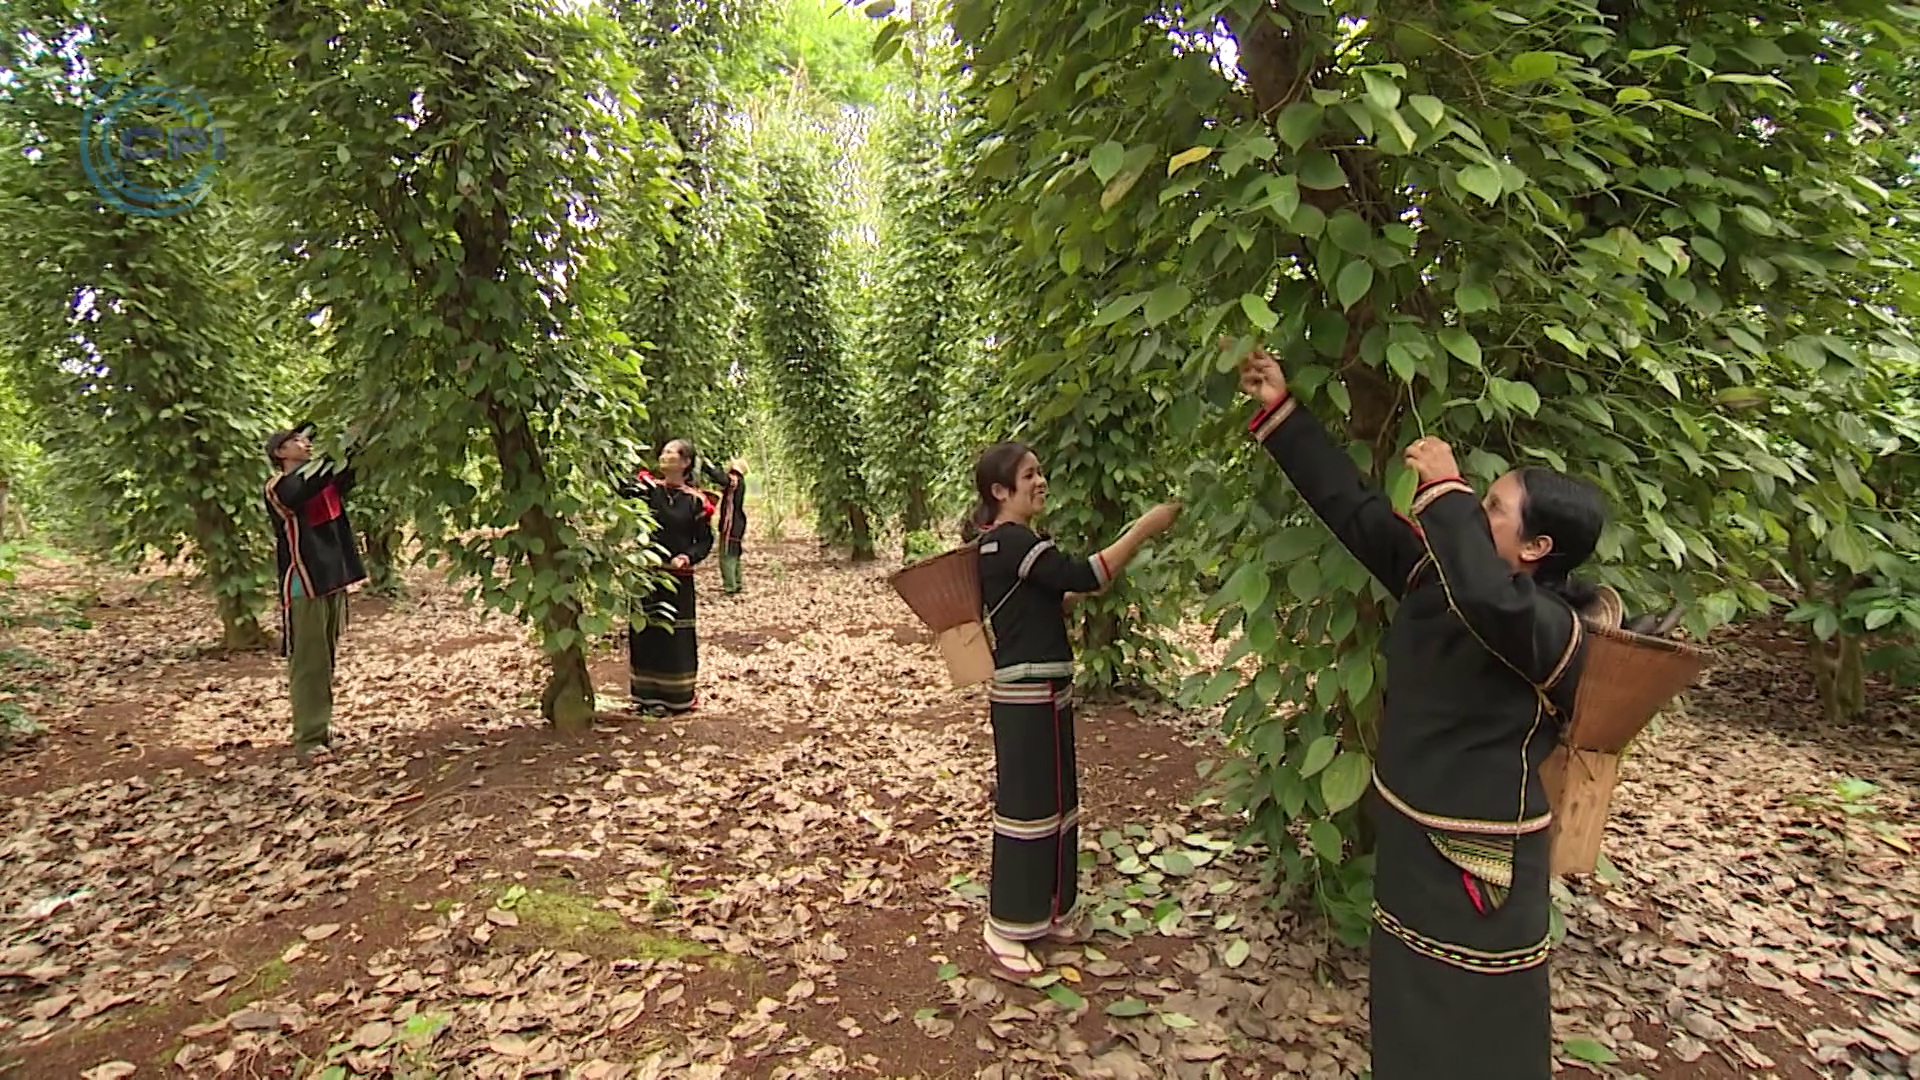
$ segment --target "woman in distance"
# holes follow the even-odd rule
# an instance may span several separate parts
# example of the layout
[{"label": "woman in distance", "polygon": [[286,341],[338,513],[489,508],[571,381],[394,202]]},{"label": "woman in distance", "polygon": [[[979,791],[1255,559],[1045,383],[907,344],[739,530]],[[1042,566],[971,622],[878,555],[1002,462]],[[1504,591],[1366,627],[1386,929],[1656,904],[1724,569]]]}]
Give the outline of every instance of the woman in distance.
[{"label": "woman in distance", "polygon": [[636,621],[629,627],[630,694],[635,711],[654,715],[691,713],[697,702],[698,656],[694,569],[712,551],[714,506],[707,496],[688,482],[696,466],[695,450],[686,439],[674,439],[661,450],[657,476],[644,468],[619,488],[623,496],[646,500],[656,524],[653,540],[666,551],[671,578],[635,604]]},{"label": "woman in distance", "polygon": [[1373,784],[1366,807],[1378,837],[1371,963],[1372,1075],[1378,1080],[1549,1080],[1552,1039],[1549,974],[1549,809],[1538,773],[1571,712],[1585,657],[1580,610],[1593,593],[1568,577],[1593,551],[1604,522],[1604,501],[1592,487],[1547,469],[1529,467],[1507,472],[1479,497],[1461,477],[1448,444],[1424,437],[1405,449],[1405,462],[1419,477],[1410,520],[1400,517],[1314,417],[1292,399],[1276,359],[1256,348],[1240,368],[1240,387],[1261,406],[1249,427],[1331,531],[1399,601],[1386,637],[1387,677]]},{"label": "woman in distance", "polygon": [[1046,503],[1047,487],[1036,455],[1027,446],[1009,441],[989,448],[979,457],[974,470],[978,502],[968,522],[969,536],[978,542],[982,601],[992,633],[995,670],[989,696],[996,766],[989,914],[983,935],[1000,973],[1021,981],[1045,970],[1028,943],[1043,939],[1066,944],[1081,939],[1083,930],[1074,920],[1078,881],[1078,798],[1072,697],[1074,662],[1063,611],[1070,594],[1098,592],[1127,566],[1142,544],[1177,521],[1179,503],[1166,503],[1149,510],[1110,546],[1089,558],[1066,554],[1032,527]]}]

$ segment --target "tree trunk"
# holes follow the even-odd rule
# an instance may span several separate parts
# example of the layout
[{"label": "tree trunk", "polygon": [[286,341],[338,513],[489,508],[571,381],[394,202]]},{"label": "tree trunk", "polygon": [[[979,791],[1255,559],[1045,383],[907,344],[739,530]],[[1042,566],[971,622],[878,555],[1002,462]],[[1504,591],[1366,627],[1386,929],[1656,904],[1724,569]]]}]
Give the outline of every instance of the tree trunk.
[{"label": "tree trunk", "polygon": [[[1244,20],[1229,20],[1242,43],[1241,64],[1260,114],[1271,118],[1312,89],[1313,66],[1322,61],[1306,54],[1314,44],[1280,12],[1264,12],[1247,26]],[[1374,451],[1370,480],[1381,485],[1387,465],[1394,457],[1398,413],[1403,401],[1397,388],[1359,356],[1360,342],[1377,317],[1371,302],[1364,302],[1346,313],[1348,327],[1337,374],[1348,390],[1351,408],[1344,431],[1349,440],[1366,444]],[[1346,187],[1313,194],[1310,201],[1330,215],[1344,205],[1378,228],[1384,207],[1355,200],[1355,193],[1371,188],[1370,175],[1359,155],[1340,154],[1340,163],[1349,176]],[[1377,746],[1378,715],[1361,716],[1352,703],[1342,700],[1330,711],[1338,717],[1341,745],[1370,751]],[[1364,592],[1355,598],[1359,616],[1357,626],[1385,627],[1388,615]],[[1359,815],[1359,851],[1372,850],[1372,829],[1365,815]],[[1424,295],[1408,297],[1407,308],[1425,314]],[[1321,284],[1331,295],[1331,283]]]},{"label": "tree trunk", "polygon": [[908,533],[925,530],[928,526],[930,516],[927,484],[924,477],[914,477],[909,479],[903,518],[903,530]]},{"label": "tree trunk", "polygon": [[195,509],[195,542],[216,602],[216,609],[222,625],[222,648],[231,651],[250,651],[266,648],[269,638],[259,624],[255,609],[255,566],[236,550],[230,539],[238,532],[226,511],[215,503],[204,503]]},{"label": "tree trunk", "polygon": [[10,481],[5,477],[0,475],[0,542],[4,542],[8,536],[10,501],[9,502]]},{"label": "tree trunk", "polygon": [[[1808,661],[1812,671],[1825,722],[1835,724],[1858,718],[1865,712],[1864,664],[1858,640],[1841,628],[1829,641],[1822,641],[1808,623],[1806,640]],[[1790,564],[1800,583],[1803,601],[1824,601],[1839,607],[1847,593],[1858,584],[1852,577],[1822,583],[1816,575],[1804,539],[1797,537],[1790,541],[1788,551]]]},{"label": "tree trunk", "polygon": [[388,598],[399,598],[404,592],[403,583],[395,562],[395,554],[399,546],[397,531],[381,521],[364,534],[365,558],[368,574],[368,592]]},{"label": "tree trunk", "polygon": [[930,523],[929,501],[926,482],[920,477],[913,477],[908,480],[907,494],[902,516],[901,558],[909,561],[912,557],[912,538],[918,532],[925,531]]},{"label": "tree trunk", "polygon": [[[1127,626],[1120,613],[1109,609],[1095,606],[1087,608],[1082,618],[1083,634],[1082,657],[1105,655],[1111,663],[1113,673],[1110,678],[1097,681],[1088,688],[1091,694],[1103,695],[1115,690],[1121,679],[1119,644],[1127,632]],[[1095,603],[1089,599],[1081,604]]]},{"label": "tree trunk", "polygon": [[222,624],[222,648],[234,652],[262,650],[270,644],[270,640],[260,625],[253,607],[244,597],[221,593],[216,598],[217,608]]},{"label": "tree trunk", "polygon": [[852,561],[857,563],[874,561],[877,557],[875,545],[872,537],[871,526],[866,510],[857,504],[847,506],[847,523],[850,535],[851,555]]},{"label": "tree trunk", "polygon": [[1825,722],[1831,725],[1857,719],[1865,712],[1864,666],[1858,638],[1841,631],[1830,641],[1811,640],[1809,654]]},{"label": "tree trunk", "polygon": [[[527,502],[517,524],[525,539],[539,543],[527,545],[527,561],[537,580],[541,575],[563,581],[562,545],[554,522],[541,498],[549,483],[543,455],[522,412],[499,403],[488,394],[483,394],[496,454],[501,465],[503,493],[509,502]],[[538,625],[551,671],[541,699],[542,715],[554,729],[564,732],[585,731],[591,726],[596,701],[588,668],[580,605],[569,589],[566,600],[549,599]]]}]

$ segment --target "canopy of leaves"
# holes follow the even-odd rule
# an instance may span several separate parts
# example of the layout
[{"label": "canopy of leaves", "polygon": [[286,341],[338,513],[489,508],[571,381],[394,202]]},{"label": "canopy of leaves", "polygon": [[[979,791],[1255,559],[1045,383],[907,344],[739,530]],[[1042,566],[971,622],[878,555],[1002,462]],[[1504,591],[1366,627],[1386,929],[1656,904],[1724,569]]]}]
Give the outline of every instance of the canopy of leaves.
[{"label": "canopy of leaves", "polygon": [[824,101],[842,105],[871,106],[880,103],[894,81],[894,72],[875,64],[873,48],[878,28],[847,0],[773,0],[757,32],[750,39],[729,81],[737,89],[750,94],[798,82],[810,88]]},{"label": "canopy of leaves", "polygon": [[[1791,5],[1672,8],[1557,0],[1463,9],[1410,4],[1243,3],[1149,14],[1132,4],[962,3],[954,24],[969,52],[964,87],[982,225],[1015,244],[988,272],[1031,293],[1034,330],[1064,345],[1023,348],[1014,378],[1055,388],[1033,415],[1091,409],[1080,423],[1139,424],[1139,434],[1069,474],[1068,501],[1099,503],[1098,488],[1179,433],[1223,449],[1186,456],[1202,528],[1192,570],[1202,578],[1236,566],[1211,604],[1245,664],[1194,688],[1201,704],[1231,698],[1225,718],[1248,757],[1228,778],[1293,883],[1317,882],[1325,905],[1356,929],[1365,921],[1365,878],[1342,844],[1283,843],[1293,821],[1331,821],[1358,842],[1351,775],[1363,775],[1380,683],[1376,650],[1382,595],[1318,523],[1304,521],[1270,468],[1240,466],[1234,414],[1200,407],[1226,402],[1235,355],[1256,335],[1281,354],[1303,403],[1346,427],[1359,461],[1404,504],[1412,483],[1396,451],[1422,431],[1454,441],[1474,482],[1532,461],[1592,476],[1607,490],[1617,518],[1601,543],[1599,572],[1641,606],[1685,600],[1695,632],[1775,601],[1762,582],[1782,576],[1782,542],[1804,537],[1815,575],[1903,572],[1910,527],[1866,477],[1911,460],[1913,418],[1885,408],[1917,355],[1898,282],[1911,281],[1915,218],[1908,193],[1875,181],[1890,154],[1865,137],[1859,108],[1902,115],[1911,22],[1885,4],[1809,14]],[[1126,510],[1112,500],[1095,529],[1118,528]],[[1139,395],[1170,378],[1163,403]],[[1338,769],[1319,760],[1332,736]]]},{"label": "canopy of leaves", "polygon": [[878,237],[880,264],[873,287],[871,314],[865,325],[867,358],[870,368],[866,408],[872,451],[870,472],[878,505],[898,517],[905,535],[934,526],[940,508],[954,510],[968,447],[938,434],[957,431],[947,385],[954,368],[969,361],[972,296],[955,196],[957,187],[947,155],[950,116],[923,108],[895,110],[883,144],[887,166],[881,184],[891,213]]},{"label": "canopy of leaves", "polygon": [[[190,556],[203,571],[218,604],[230,647],[252,646],[263,640],[254,615],[268,581],[264,533],[239,526],[258,517],[267,464],[259,452],[270,420],[256,405],[272,394],[270,329],[285,321],[264,281],[272,269],[256,242],[259,215],[244,203],[213,196],[186,219],[141,217],[104,204],[82,166],[77,141],[99,135],[88,113],[86,95],[112,67],[84,34],[49,17],[14,21],[4,124],[13,151],[0,160],[0,222],[11,241],[0,249],[0,279],[7,283],[0,352],[14,361],[6,384],[37,409],[39,443],[55,456],[54,480],[71,516],[87,522],[88,539],[133,560],[156,548],[164,557]],[[158,189],[177,183],[184,163],[164,158],[126,161],[130,181]]]},{"label": "canopy of leaves", "polygon": [[792,447],[805,464],[823,541],[850,548],[855,558],[872,558],[874,551],[856,386],[829,288],[831,235],[825,208],[822,168],[805,143],[777,129],[767,133],[759,156],[765,204],[765,231],[748,274],[773,396]]},{"label": "canopy of leaves", "polygon": [[[610,322],[621,301],[613,285],[613,223],[642,221],[685,195],[668,168],[676,153],[661,127],[638,117],[619,26],[597,15],[541,12],[505,1],[365,10],[313,5],[263,12],[265,33],[239,15],[213,16],[197,8],[205,40],[225,41],[247,62],[221,70],[202,47],[158,50],[205,81],[232,88],[242,116],[279,136],[251,148],[254,170],[269,185],[308,297],[326,312],[336,343],[355,354],[372,413],[358,459],[367,472],[406,468],[420,478],[419,531],[473,580],[482,600],[534,622],[557,666],[546,702],[556,723],[582,723],[594,705],[581,654],[587,637],[606,631],[641,572],[633,512],[617,503],[610,482],[640,457],[629,434],[641,413],[639,357]],[[479,485],[463,466],[479,465]]]}]

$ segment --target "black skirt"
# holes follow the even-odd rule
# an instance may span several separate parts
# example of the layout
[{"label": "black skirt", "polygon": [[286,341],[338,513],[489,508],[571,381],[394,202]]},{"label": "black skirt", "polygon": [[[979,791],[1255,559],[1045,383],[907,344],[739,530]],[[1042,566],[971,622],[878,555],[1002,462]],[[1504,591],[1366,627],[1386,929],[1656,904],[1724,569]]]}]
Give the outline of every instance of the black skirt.
[{"label": "black skirt", "polygon": [[[1552,1047],[1551,1002],[1547,948],[1550,923],[1550,835],[1543,830],[1512,838],[1436,833],[1388,805],[1376,791],[1369,794],[1368,812],[1376,827],[1375,923],[1371,936],[1370,1001],[1373,1080],[1550,1080]],[[1511,851],[1511,886],[1503,889],[1461,866],[1483,858],[1497,862]]]},{"label": "black skirt", "polygon": [[988,925],[1008,940],[1027,941],[1046,936],[1055,923],[1069,919],[1077,902],[1079,808],[1071,678],[995,683],[990,689],[990,714],[995,747],[996,775]]},{"label": "black skirt", "polygon": [[[651,616],[653,621],[635,620],[646,625],[629,625],[629,678],[631,699],[636,710],[681,713],[693,710],[697,701],[698,656],[695,584],[691,574],[677,574],[672,582],[638,603],[636,614]],[[657,621],[668,620],[664,626]]]}]

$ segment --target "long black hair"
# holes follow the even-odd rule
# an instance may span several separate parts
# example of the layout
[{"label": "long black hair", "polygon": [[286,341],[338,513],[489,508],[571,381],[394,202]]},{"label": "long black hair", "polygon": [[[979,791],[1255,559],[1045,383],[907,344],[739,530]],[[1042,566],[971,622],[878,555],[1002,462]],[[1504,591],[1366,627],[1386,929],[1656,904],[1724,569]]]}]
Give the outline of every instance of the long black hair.
[{"label": "long black hair", "polygon": [[1536,564],[1533,577],[1536,584],[1563,597],[1575,610],[1582,610],[1598,596],[1594,586],[1571,577],[1572,571],[1582,565],[1593,553],[1607,519],[1604,496],[1590,484],[1541,466],[1524,466],[1516,473],[1523,495],[1519,516],[1524,540],[1544,536],[1553,540],[1550,552]]},{"label": "long black hair", "polygon": [[976,489],[976,503],[962,527],[962,542],[971,542],[995,522],[999,512],[999,500],[994,497],[993,488],[997,485],[1012,490],[1016,485],[1021,464],[1031,451],[1026,444],[1008,441],[992,445],[980,454],[973,469]]}]

